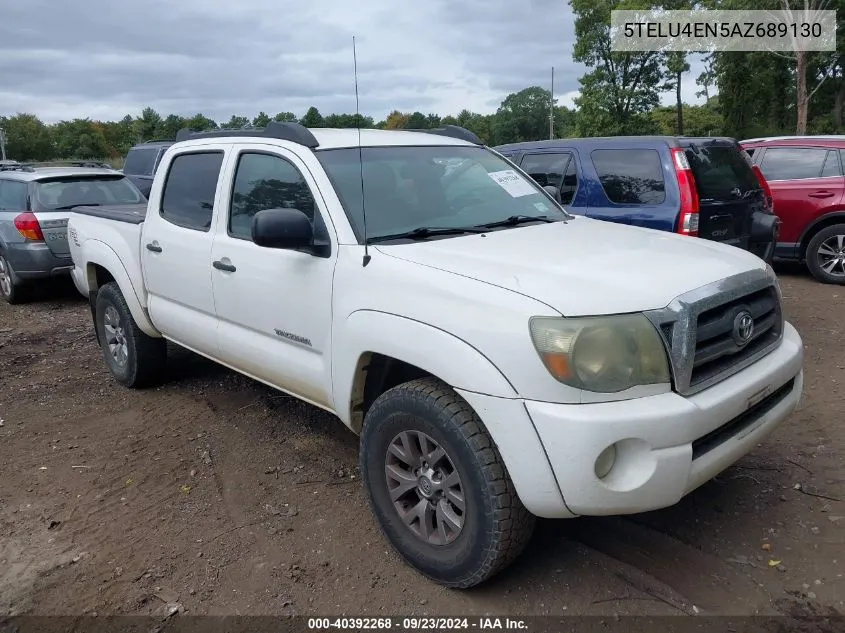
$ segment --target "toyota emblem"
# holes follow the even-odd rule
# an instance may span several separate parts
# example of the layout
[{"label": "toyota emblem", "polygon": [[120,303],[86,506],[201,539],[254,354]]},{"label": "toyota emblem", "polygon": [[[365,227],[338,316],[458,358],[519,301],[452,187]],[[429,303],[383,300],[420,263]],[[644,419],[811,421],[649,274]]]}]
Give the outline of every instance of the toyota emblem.
[{"label": "toyota emblem", "polygon": [[733,324],[733,336],[735,343],[741,347],[747,344],[752,338],[754,331],[754,320],[750,312],[743,310],[735,316]]}]

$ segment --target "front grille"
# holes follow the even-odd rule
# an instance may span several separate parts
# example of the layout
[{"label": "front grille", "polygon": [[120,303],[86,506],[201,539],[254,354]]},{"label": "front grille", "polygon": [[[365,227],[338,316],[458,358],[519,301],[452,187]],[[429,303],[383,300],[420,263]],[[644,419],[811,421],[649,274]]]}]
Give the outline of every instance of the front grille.
[{"label": "front grille", "polygon": [[[691,387],[717,376],[745,358],[752,356],[774,343],[780,338],[782,321],[777,293],[773,287],[768,287],[703,312],[697,317],[694,361],[690,382]],[[753,328],[750,340],[746,342],[737,342],[734,330],[737,317],[746,313],[750,314],[753,321]]]},{"label": "front grille", "polygon": [[[783,335],[783,319],[780,293],[773,276],[763,270],[753,270],[694,290],[678,297],[665,308],[645,313],[662,335],[669,354],[674,390],[683,395],[691,395],[709,387],[752,364],[775,348]],[[747,328],[749,319],[741,317],[750,317],[752,323],[751,334],[745,338],[739,335]],[[744,327],[738,328],[740,321]]]}]

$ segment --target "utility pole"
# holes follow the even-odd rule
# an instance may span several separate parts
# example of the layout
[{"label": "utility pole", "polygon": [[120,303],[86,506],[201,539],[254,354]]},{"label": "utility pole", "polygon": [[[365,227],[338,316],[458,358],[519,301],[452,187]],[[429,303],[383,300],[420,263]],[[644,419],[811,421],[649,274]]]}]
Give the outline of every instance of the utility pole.
[{"label": "utility pole", "polygon": [[2,128],[0,128],[0,156],[2,160],[6,161],[6,141],[5,130]]},{"label": "utility pole", "polygon": [[552,67],[551,82],[550,102],[549,121],[549,139],[554,139],[554,67]]}]

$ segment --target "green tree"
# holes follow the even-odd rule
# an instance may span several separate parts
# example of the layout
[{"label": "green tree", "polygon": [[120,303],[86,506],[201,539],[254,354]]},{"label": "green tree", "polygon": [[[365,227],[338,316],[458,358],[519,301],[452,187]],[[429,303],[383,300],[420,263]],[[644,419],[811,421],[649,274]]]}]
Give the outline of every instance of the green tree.
[{"label": "green tree", "polygon": [[250,121],[247,117],[243,116],[233,115],[228,122],[222,125],[222,129],[241,129],[246,128],[250,126]]},{"label": "green tree", "polygon": [[[633,134],[649,133],[653,128],[653,120],[646,114],[659,103],[659,88],[662,77],[661,58],[658,52],[616,52],[611,50],[610,21],[611,9],[620,8],[618,0],[570,0],[575,19],[576,40],[573,57],[574,61],[583,63],[592,70],[580,78],[581,94],[575,101],[579,108],[578,129],[583,136]],[[637,8],[626,4],[624,8]]]},{"label": "green tree", "polygon": [[213,120],[200,113],[198,113],[186,120],[185,125],[190,129],[196,131],[203,131],[217,129],[218,127],[217,123]]},{"label": "green tree", "polygon": [[274,121],[281,122],[296,122],[299,120],[294,113],[290,112],[278,112],[273,118]]},{"label": "green tree", "polygon": [[40,161],[53,159],[55,151],[51,130],[34,114],[19,113],[9,117],[0,117],[0,126],[4,129],[7,141],[6,146],[7,157],[20,161]]},{"label": "green tree", "polygon": [[179,130],[187,126],[184,118],[175,114],[171,114],[166,117],[156,129],[155,137],[161,139],[175,139],[176,136]]},{"label": "green tree", "polygon": [[88,119],[76,119],[69,121],[62,121],[53,126],[57,158],[102,159],[108,157],[108,146],[102,126],[95,123]]},{"label": "green tree", "polygon": [[262,111],[253,119],[252,124],[254,127],[263,128],[267,126],[271,120],[270,116]]},{"label": "green tree", "polygon": [[492,136],[497,144],[521,141],[547,139],[549,135],[549,121],[551,98],[551,92],[537,86],[533,86],[507,96],[501,104],[496,113],[493,123]]},{"label": "green tree", "polygon": [[310,128],[317,128],[324,127],[323,117],[315,106],[311,106],[301,120],[300,123],[304,126]]},{"label": "green tree", "polygon": [[136,141],[145,141],[155,138],[157,130],[162,122],[162,117],[157,111],[150,107],[147,107],[142,110],[141,116],[135,120],[135,130]]},{"label": "green tree", "polygon": [[429,128],[427,116],[418,111],[414,111],[408,118],[404,126],[407,129],[425,129]]}]

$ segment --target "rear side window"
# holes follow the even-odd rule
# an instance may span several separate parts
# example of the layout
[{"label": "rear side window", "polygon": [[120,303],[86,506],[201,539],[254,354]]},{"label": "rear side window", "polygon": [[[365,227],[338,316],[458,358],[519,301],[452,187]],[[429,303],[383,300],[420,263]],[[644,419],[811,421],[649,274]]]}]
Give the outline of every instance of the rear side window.
[{"label": "rear side window", "polygon": [[133,183],[123,176],[114,177],[104,176],[88,177],[67,177],[42,180],[35,183],[32,199],[32,211],[45,211],[61,209],[69,209],[75,206],[92,205],[115,205],[144,203],[145,199]]},{"label": "rear side window", "polygon": [[793,180],[820,177],[827,157],[828,150],[821,148],[800,148],[772,147],[765,150],[760,167],[767,180]]},{"label": "rear side window", "polygon": [[217,151],[180,154],[174,158],[170,165],[162,196],[160,214],[165,220],[182,227],[196,230],[209,231],[211,225],[215,196],[224,153]]},{"label": "rear side window", "polygon": [[591,151],[591,157],[604,191],[611,203],[629,205],[642,205],[661,204],[665,199],[665,182],[659,152],[651,149],[602,149]]},{"label": "rear side window", "polygon": [[27,186],[24,182],[5,180],[0,180],[0,210],[26,210],[27,206]]},{"label": "rear side window", "polygon": [[686,148],[685,153],[692,170],[699,196],[703,200],[728,200],[740,197],[749,191],[759,189],[760,185],[748,160],[736,146],[724,144],[699,145],[695,144]]},{"label": "rear side window", "polygon": [[828,152],[822,171],[821,177],[833,177],[843,175],[840,169],[839,156],[839,152],[832,150]]},{"label": "rear side window", "polygon": [[123,170],[126,175],[152,175],[154,171],[160,148],[156,147],[146,148],[130,149],[126,157]]}]

